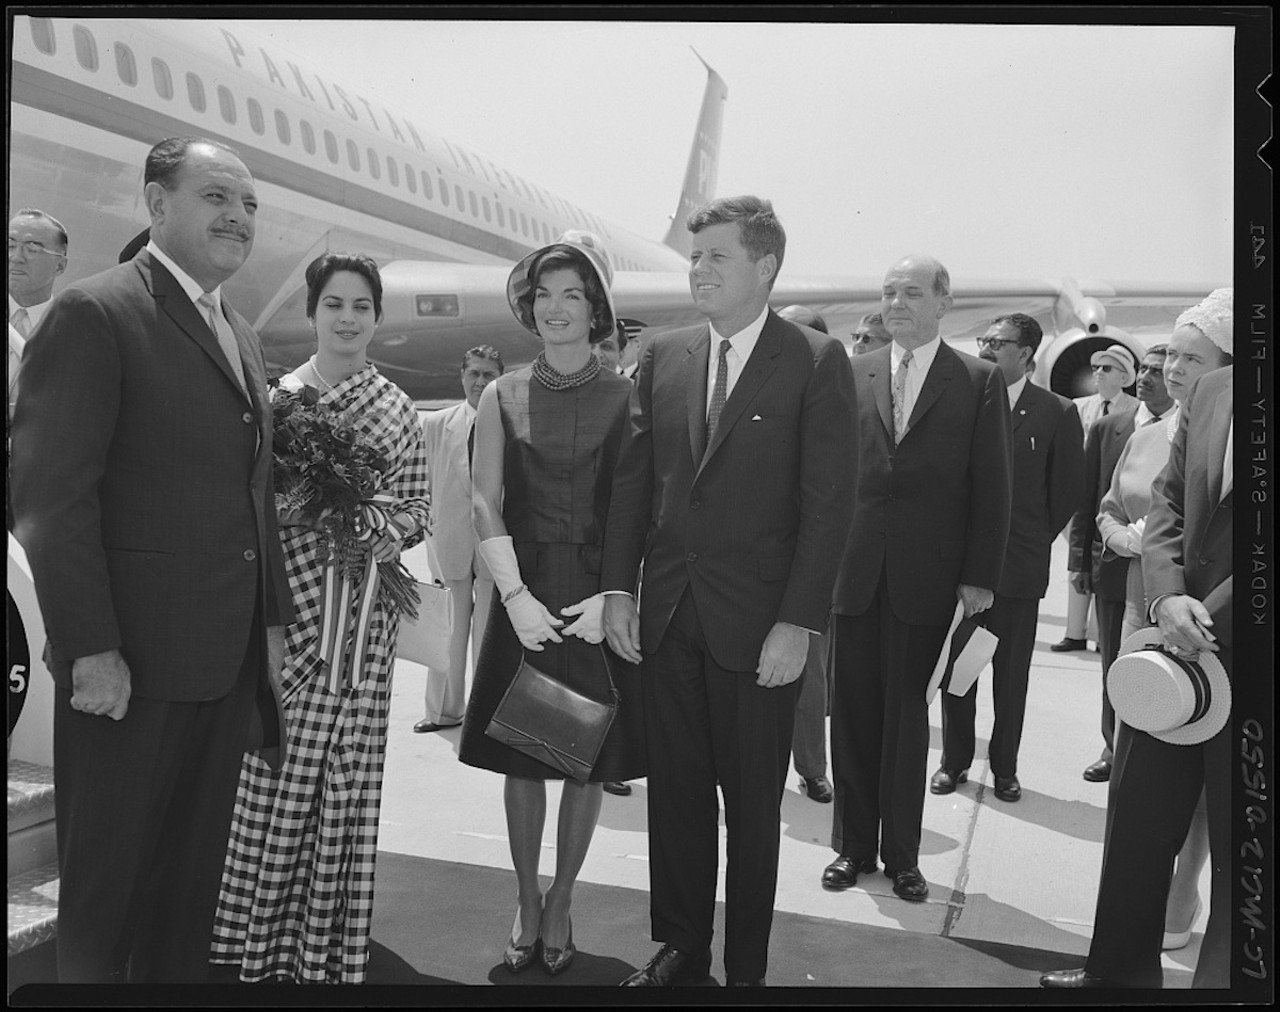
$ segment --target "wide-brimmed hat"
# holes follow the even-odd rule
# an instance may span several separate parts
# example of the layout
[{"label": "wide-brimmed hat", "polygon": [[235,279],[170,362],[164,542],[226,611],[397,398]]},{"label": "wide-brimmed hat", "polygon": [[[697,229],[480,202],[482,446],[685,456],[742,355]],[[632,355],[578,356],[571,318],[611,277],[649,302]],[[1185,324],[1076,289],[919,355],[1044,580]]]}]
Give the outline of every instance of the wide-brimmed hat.
[{"label": "wide-brimmed hat", "polygon": [[1133,356],[1127,348],[1118,344],[1113,344],[1092,354],[1090,358],[1090,366],[1096,366],[1105,362],[1112,364],[1118,367],[1123,375],[1121,387],[1128,387],[1136,381],[1136,370]]},{"label": "wide-brimmed hat", "polygon": [[1229,677],[1215,653],[1203,651],[1195,658],[1178,656],[1165,649],[1159,628],[1152,626],[1137,631],[1125,639],[1107,674],[1107,694],[1118,719],[1165,742],[1182,745],[1200,744],[1211,738],[1225,726],[1231,709],[1231,693]]},{"label": "wide-brimmed hat", "polygon": [[611,290],[613,272],[601,240],[593,233],[581,230],[567,230],[554,242],[533,251],[517,262],[508,279],[507,290],[508,301],[514,315],[529,330],[537,334],[536,327],[524,321],[517,301],[527,294],[531,287],[530,270],[543,256],[557,247],[567,247],[582,255],[593,270],[603,290],[609,317],[608,325],[600,339],[616,330],[617,316],[612,299]]}]

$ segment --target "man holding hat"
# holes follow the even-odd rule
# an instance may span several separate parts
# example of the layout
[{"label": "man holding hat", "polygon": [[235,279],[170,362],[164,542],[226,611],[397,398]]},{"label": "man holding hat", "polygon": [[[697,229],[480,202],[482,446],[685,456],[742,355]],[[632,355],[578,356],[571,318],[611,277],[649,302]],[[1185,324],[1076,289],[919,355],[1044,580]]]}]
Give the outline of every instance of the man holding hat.
[{"label": "man holding hat", "polygon": [[[1138,409],[1139,401],[1124,390],[1134,385],[1136,378],[1135,358],[1125,346],[1116,343],[1093,353],[1090,359],[1093,378],[1097,391],[1094,395],[1074,399],[1086,439],[1095,422],[1118,413],[1132,413]],[[1082,588],[1083,581],[1073,572],[1068,589],[1068,615],[1064,638],[1049,648],[1054,652],[1066,652],[1087,649],[1087,625],[1091,592]]]},{"label": "man holding hat", "polygon": [[[1207,802],[1212,869],[1210,914],[1192,987],[1226,987],[1229,983],[1231,928],[1230,858],[1231,748],[1229,730],[1232,653],[1233,401],[1230,368],[1219,368],[1200,377],[1182,405],[1168,463],[1154,483],[1142,544],[1145,594],[1160,631],[1139,630],[1121,648],[1128,652],[1113,664],[1108,685],[1117,717],[1134,729],[1127,758],[1113,797],[1112,825],[1106,843],[1092,943],[1085,968],[1043,974],[1042,987],[1159,987],[1162,981],[1159,954],[1172,867],[1202,790]],[[1231,289],[1220,289],[1179,317],[1171,345],[1184,327],[1195,329],[1230,360],[1232,327]]]}]

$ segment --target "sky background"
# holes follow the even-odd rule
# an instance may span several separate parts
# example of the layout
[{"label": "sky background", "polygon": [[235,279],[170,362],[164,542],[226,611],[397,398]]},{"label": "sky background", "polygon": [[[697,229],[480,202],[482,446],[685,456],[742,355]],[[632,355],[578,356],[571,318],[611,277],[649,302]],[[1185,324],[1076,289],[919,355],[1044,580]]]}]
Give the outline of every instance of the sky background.
[{"label": "sky background", "polygon": [[256,21],[250,30],[358,93],[378,95],[387,106],[644,236],[660,239],[676,204],[706,76],[691,47],[722,75],[728,90],[717,192],[753,192],[771,199],[789,234],[785,271],[878,278],[897,257],[914,249],[932,253],[946,262],[954,278],[1053,278],[1230,284],[1233,29],[1217,27],[426,21]]}]

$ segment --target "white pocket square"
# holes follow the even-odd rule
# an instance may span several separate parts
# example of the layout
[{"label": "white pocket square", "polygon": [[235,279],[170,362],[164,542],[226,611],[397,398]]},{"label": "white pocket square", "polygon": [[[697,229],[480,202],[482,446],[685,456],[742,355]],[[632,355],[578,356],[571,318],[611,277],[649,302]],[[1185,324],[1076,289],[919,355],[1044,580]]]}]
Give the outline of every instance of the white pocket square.
[{"label": "white pocket square", "polygon": [[763,420],[761,416],[757,414],[752,417],[751,421],[758,421]]}]

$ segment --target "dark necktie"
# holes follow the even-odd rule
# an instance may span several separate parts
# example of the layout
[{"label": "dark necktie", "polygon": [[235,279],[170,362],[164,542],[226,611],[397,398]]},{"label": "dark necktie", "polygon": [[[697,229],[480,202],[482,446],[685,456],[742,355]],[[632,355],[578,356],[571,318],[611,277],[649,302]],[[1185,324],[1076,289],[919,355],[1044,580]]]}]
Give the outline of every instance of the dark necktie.
[{"label": "dark necktie", "polygon": [[1102,416],[1108,415],[1110,406],[1110,402],[1104,400],[1102,407]]},{"label": "dark necktie", "polygon": [[708,413],[707,428],[708,444],[713,437],[721,414],[727,400],[727,388],[728,374],[727,354],[731,347],[730,339],[722,339],[719,350],[719,357],[716,377]]},{"label": "dark necktie", "polygon": [[1157,421],[1162,417],[1160,414],[1152,413],[1151,417],[1146,424],[1148,425],[1152,424]]},{"label": "dark necktie", "polygon": [[469,429],[467,442],[468,448],[468,455],[469,475],[471,472],[474,455],[475,433],[475,425],[473,421]]}]

